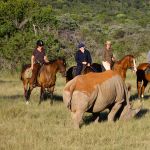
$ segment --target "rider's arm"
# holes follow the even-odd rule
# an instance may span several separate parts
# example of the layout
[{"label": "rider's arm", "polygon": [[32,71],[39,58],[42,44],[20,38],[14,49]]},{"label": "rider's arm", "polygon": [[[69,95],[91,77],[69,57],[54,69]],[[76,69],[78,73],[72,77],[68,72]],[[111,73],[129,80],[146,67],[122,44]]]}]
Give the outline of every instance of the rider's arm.
[{"label": "rider's arm", "polygon": [[35,59],[34,55],[32,55],[31,58],[31,68],[33,71],[33,67]]},{"label": "rider's arm", "polygon": [[44,56],[44,60],[45,62],[49,62],[47,56]]},{"label": "rider's arm", "polygon": [[89,51],[87,51],[88,53],[88,65],[92,64],[92,60],[91,55]]}]

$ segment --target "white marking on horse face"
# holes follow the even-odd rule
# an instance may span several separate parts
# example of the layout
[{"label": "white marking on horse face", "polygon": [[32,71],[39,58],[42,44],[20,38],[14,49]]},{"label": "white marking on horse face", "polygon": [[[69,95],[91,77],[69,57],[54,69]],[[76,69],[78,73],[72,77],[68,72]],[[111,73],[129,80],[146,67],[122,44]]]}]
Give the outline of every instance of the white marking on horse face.
[{"label": "white marking on horse face", "polygon": [[135,59],[133,59],[134,68],[134,72],[138,71],[137,70],[136,63],[135,64]]}]

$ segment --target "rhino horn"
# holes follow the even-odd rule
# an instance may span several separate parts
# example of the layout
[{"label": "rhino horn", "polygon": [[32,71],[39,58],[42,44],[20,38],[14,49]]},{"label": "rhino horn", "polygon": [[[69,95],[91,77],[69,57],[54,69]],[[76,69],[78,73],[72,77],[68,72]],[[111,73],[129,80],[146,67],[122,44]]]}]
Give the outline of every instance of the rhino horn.
[{"label": "rhino horn", "polygon": [[137,113],[141,110],[142,106],[142,102],[140,101],[139,100],[136,104],[136,107],[135,104],[131,105],[131,104],[126,105],[123,110],[120,116],[120,120],[128,120],[136,116]]}]

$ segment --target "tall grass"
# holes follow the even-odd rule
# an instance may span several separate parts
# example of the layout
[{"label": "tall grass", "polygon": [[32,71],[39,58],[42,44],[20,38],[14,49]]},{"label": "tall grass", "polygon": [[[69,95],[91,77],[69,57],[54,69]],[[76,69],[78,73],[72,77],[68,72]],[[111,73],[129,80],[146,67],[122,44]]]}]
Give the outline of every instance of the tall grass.
[{"label": "tall grass", "polygon": [[[148,150],[150,147],[150,114],[148,111],[150,108],[150,98],[146,89],[146,98],[144,102],[142,111],[138,118],[131,119],[130,121],[117,121],[114,123],[107,123],[107,116],[106,112],[101,113],[100,117],[102,121],[98,123],[92,123],[90,120],[91,114],[86,113],[84,119],[86,123],[82,127],[80,130],[74,130],[71,118],[70,113],[64,105],[62,101],[62,90],[65,84],[65,79],[60,76],[57,77],[57,82],[55,92],[55,100],[53,106],[50,105],[49,101],[45,101],[38,106],[39,94],[39,88],[33,90],[31,97],[31,103],[26,106],[23,95],[23,87],[18,75],[13,76],[11,75],[1,75],[0,78],[0,145],[0,150],[62,150],[60,149],[67,150],[114,150],[139,150],[137,149]],[[127,78],[126,82],[130,82],[132,85],[132,91],[131,95],[132,100],[137,100],[136,84],[135,75],[128,71]]]}]

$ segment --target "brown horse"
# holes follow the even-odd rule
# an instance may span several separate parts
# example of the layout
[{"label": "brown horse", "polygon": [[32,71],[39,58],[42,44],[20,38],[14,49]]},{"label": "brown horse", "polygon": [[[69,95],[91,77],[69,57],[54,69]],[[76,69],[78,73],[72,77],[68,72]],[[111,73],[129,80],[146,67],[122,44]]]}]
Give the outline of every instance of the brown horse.
[{"label": "brown horse", "polygon": [[[131,68],[132,69],[136,72],[136,66],[135,59],[133,55],[128,55],[124,56],[121,60],[115,62],[114,67],[113,65],[113,70],[117,72],[118,72],[118,75],[119,73],[124,81],[126,77],[126,73],[127,69]],[[87,66],[88,67],[84,67],[81,74],[85,74],[89,72],[101,72],[105,71],[105,70],[102,64],[94,63],[89,67]],[[67,82],[71,80],[75,77],[76,70],[76,66],[73,66],[69,68],[66,73],[66,80]]]},{"label": "brown horse", "polygon": [[136,71],[137,79],[137,84],[138,98],[143,98],[144,96],[144,92],[146,87],[148,83],[149,81],[150,83],[150,64],[148,63],[141,63],[137,68],[137,73]]},{"label": "brown horse", "polygon": [[[39,103],[39,105],[44,98],[44,97],[46,90],[50,93],[51,99],[51,105],[53,102],[53,95],[56,79],[56,74],[59,70],[61,74],[62,73],[63,77],[65,75],[66,67],[66,63],[64,59],[60,58],[57,59],[53,61],[48,62],[50,63],[46,63],[41,66],[38,64],[34,64],[34,68],[32,72],[32,76],[29,78],[27,78],[25,74],[26,70],[30,68],[31,65],[27,65],[23,66],[21,73],[21,79],[23,83],[24,89],[24,94],[27,104],[29,101],[29,99],[32,91],[34,87],[39,86],[37,87],[41,87],[40,99]],[[34,84],[34,80],[33,80],[35,73],[37,73],[38,71],[37,82],[36,86],[32,85]]]}]

